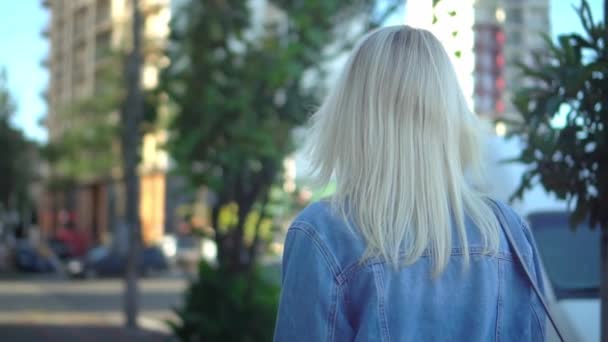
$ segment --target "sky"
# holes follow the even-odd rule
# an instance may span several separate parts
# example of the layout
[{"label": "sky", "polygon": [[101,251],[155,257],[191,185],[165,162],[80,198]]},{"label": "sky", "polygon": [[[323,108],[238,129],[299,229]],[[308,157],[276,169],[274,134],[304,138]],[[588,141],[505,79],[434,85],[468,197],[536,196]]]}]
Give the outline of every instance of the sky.
[{"label": "sky", "polygon": [[[8,86],[17,105],[17,112],[13,120],[14,125],[22,129],[28,137],[44,143],[47,138],[46,130],[39,123],[46,113],[46,104],[41,95],[48,83],[48,73],[41,63],[48,53],[49,46],[48,42],[41,33],[47,24],[49,18],[48,11],[42,7],[41,0],[22,0],[18,1],[0,0],[0,68],[6,68],[8,76]],[[572,4],[580,5],[580,0],[551,0],[551,11],[550,16],[553,36],[567,32],[581,32],[582,28],[572,8]],[[601,18],[602,8],[602,0],[589,0],[595,20]]]},{"label": "sky", "polygon": [[48,53],[49,45],[41,33],[48,20],[48,13],[41,5],[41,0],[22,0],[18,1],[6,0],[0,0],[0,68],[4,68],[7,72],[7,83],[17,106],[17,112],[13,119],[13,123],[24,131],[28,137],[40,141],[45,141],[47,136],[44,128],[39,125],[39,120],[45,115],[46,104],[41,95],[46,87],[48,80],[47,70],[43,67],[41,63]]}]

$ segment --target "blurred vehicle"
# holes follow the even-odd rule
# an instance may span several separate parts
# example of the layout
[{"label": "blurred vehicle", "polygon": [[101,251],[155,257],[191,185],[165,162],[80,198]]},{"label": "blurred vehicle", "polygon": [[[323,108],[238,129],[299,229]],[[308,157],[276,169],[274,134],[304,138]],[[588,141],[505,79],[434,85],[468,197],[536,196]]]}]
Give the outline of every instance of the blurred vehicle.
[{"label": "blurred vehicle", "polygon": [[179,235],[176,239],[176,246],[175,261],[178,266],[186,270],[195,271],[201,256],[200,237],[193,235]]},{"label": "blurred vehicle", "polygon": [[190,234],[184,235],[180,234],[175,237],[175,255],[173,259],[174,263],[182,269],[188,272],[196,272],[200,261],[203,260],[211,264],[215,264],[217,261],[217,246],[215,240],[208,238],[199,236],[195,234]]},{"label": "blurred vehicle", "polygon": [[49,259],[41,253],[36,247],[31,245],[26,239],[18,242],[15,247],[14,256],[15,265],[18,270],[26,272],[50,272],[55,270],[55,269]]},{"label": "blurred vehicle", "polygon": [[[543,263],[546,282],[546,291],[550,306],[558,321],[558,325],[563,329],[568,341],[595,342],[600,340],[600,299],[599,295],[600,281],[600,233],[599,229],[590,230],[587,224],[583,224],[574,231],[569,227],[569,214],[565,211],[542,211],[529,214],[528,219]],[[558,341],[557,336],[552,335],[553,330],[548,324],[548,341]]]},{"label": "blurred vehicle", "polygon": [[57,239],[51,239],[47,242],[49,247],[53,252],[60,260],[64,261],[72,257],[72,254],[70,249],[68,245],[64,241]]},{"label": "blurred vehicle", "polygon": [[[82,258],[73,258],[67,264],[68,272],[74,277],[85,277],[87,278],[121,276],[125,274],[127,262],[127,256],[118,254],[111,248],[107,246],[99,246],[92,249]],[[139,273],[145,276],[152,272],[160,272],[168,269],[168,264],[167,259],[161,248],[156,246],[143,247],[139,261],[138,268]]]},{"label": "blurred vehicle", "polygon": [[165,235],[162,240],[161,243],[161,247],[163,251],[163,252],[170,260],[174,260],[176,256],[177,252],[177,240],[174,235]]},{"label": "blurred vehicle", "polygon": [[79,257],[85,255],[89,247],[88,237],[81,231],[77,229],[71,227],[69,228],[61,228],[57,231],[53,240],[57,243],[62,243],[65,248],[67,248],[67,252],[73,257]]}]

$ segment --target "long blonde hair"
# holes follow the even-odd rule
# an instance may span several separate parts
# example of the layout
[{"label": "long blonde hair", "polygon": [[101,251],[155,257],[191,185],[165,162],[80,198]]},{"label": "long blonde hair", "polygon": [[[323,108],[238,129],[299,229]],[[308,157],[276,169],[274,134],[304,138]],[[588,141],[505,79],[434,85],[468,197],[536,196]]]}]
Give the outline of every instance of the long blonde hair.
[{"label": "long blonde hair", "polygon": [[[479,230],[486,252],[497,251],[499,238],[499,226],[490,206],[472,184],[482,179],[480,140],[480,121],[468,108],[449,58],[441,43],[429,31],[403,26],[380,28],[366,35],[354,49],[336,85],[313,116],[308,147],[313,169],[320,184],[327,184],[333,176],[337,185],[331,204],[347,221],[351,220],[367,242],[367,252],[364,258],[380,255],[396,267],[414,263],[427,250],[431,252],[435,275],[444,269],[450,256],[452,244],[452,219],[455,224],[463,249],[468,247],[465,220],[467,215]],[[467,264],[469,254],[464,253]]]}]

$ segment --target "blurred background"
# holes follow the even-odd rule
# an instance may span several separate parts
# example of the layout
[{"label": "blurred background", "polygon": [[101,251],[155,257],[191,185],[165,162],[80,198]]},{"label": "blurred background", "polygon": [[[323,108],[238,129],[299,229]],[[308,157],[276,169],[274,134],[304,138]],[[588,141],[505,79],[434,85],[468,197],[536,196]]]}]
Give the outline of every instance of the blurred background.
[{"label": "blurred background", "polygon": [[306,122],[339,72],[354,42],[366,31],[379,26],[406,24],[430,30],[442,41],[451,57],[470,108],[484,120],[489,181],[485,190],[503,202],[512,199],[514,208],[529,219],[545,265],[551,302],[573,341],[600,341],[600,231],[588,227],[608,227],[604,209],[608,204],[606,149],[606,52],[605,3],[600,0],[339,0],[28,0],[0,2],[0,339],[8,341],[95,341],[103,339],[159,341],[169,338],[185,341],[270,341],[280,282],[280,262],[284,236],[290,221],[307,204],[331,194],[333,188],[312,189],[306,156],[301,150]]}]

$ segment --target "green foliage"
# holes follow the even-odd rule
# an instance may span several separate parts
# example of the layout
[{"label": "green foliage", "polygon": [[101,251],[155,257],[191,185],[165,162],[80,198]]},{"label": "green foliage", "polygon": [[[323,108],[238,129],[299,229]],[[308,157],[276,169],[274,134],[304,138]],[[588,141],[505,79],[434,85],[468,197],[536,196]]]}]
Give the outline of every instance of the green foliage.
[{"label": "green foliage", "polygon": [[13,99],[7,87],[7,78],[5,69],[0,69],[0,119],[3,122],[7,122],[11,119],[14,114],[16,109],[14,104]]},{"label": "green foliage", "polygon": [[0,69],[0,145],[2,148],[2,156],[0,160],[0,211],[3,209],[21,209],[30,204],[29,189],[31,182],[36,176],[34,172],[37,168],[35,164],[37,146],[27,139],[20,130],[16,129],[11,125],[10,121],[15,111],[15,105],[6,84],[6,75],[4,71]]},{"label": "green foliage", "polygon": [[266,24],[252,23],[252,14],[247,2],[238,0],[214,1],[194,0],[178,10],[172,21],[168,53],[171,63],[162,73],[160,91],[168,95],[170,108],[174,109],[174,117],[170,125],[169,149],[178,173],[188,180],[194,190],[206,186],[214,194],[211,211],[211,225],[218,247],[218,270],[202,264],[197,280],[191,285],[184,299],[184,306],[177,311],[180,321],[172,323],[174,334],[183,341],[271,341],[279,292],[274,282],[263,277],[255,262],[260,241],[270,237],[274,223],[270,218],[282,210],[281,199],[286,198],[280,187],[283,161],[297,147],[291,136],[293,129],[304,124],[316,104],[327,62],[351,46],[358,35],[343,34],[350,31],[345,27],[339,28],[337,23],[349,23],[354,17],[364,31],[383,21],[402,1],[391,1],[381,10],[377,10],[374,0],[345,1],[341,0],[271,0],[272,14]]},{"label": "green foliage", "polygon": [[125,94],[122,76],[122,54],[110,54],[97,72],[96,87],[94,94],[77,100],[66,105],[58,114],[58,120],[67,123],[60,137],[53,139],[45,149],[45,155],[53,166],[54,178],[79,181],[110,177],[112,171],[120,166],[120,149],[118,144],[119,130],[119,110]]},{"label": "green foliage", "polygon": [[250,342],[259,341],[271,341],[272,337],[278,302],[279,288],[271,279],[267,279],[261,269],[247,274],[234,274],[223,269],[217,269],[200,262],[198,278],[191,284],[185,296],[183,306],[176,310],[178,321],[168,322],[175,336],[181,341],[193,342],[198,341]]},{"label": "green foliage", "polygon": [[338,28],[339,23],[348,23],[355,17],[365,31],[382,22],[402,1],[390,1],[379,11],[374,0],[345,1],[341,0],[269,0],[274,10],[270,20],[263,25],[252,24],[252,14],[247,2],[239,0],[215,1],[190,1],[176,13],[172,22],[168,53],[171,63],[162,74],[162,89],[168,96],[176,114],[170,128],[169,148],[178,173],[184,176],[195,189],[206,185],[216,196],[213,206],[212,227],[218,227],[219,209],[233,202],[237,208],[235,224],[227,232],[216,230],[215,238],[218,242],[220,262],[237,271],[250,268],[256,256],[243,254],[246,220],[250,211],[265,205],[272,185],[280,176],[283,159],[294,150],[296,144],[292,140],[292,128],[304,124],[318,99],[319,84],[325,72],[322,66],[333,56],[338,55],[351,46],[356,36],[347,34],[345,27]]},{"label": "green foliage", "polygon": [[[58,113],[58,117],[61,122],[68,123],[62,131],[61,136],[51,141],[44,149],[43,154],[53,167],[52,181],[58,184],[70,182],[88,181],[109,178],[116,172],[120,172],[122,162],[120,144],[120,111],[125,99],[126,93],[124,78],[124,52],[108,52],[97,68],[94,94],[80,98],[68,104]],[[158,129],[157,124],[159,97],[155,92],[144,92],[144,116],[141,131],[146,132]]]},{"label": "green foliage", "polygon": [[[576,225],[588,217],[592,226],[600,225],[608,229],[608,37],[608,32],[604,23],[594,23],[587,1],[583,1],[577,11],[585,31],[584,35],[573,33],[559,36],[555,43],[545,36],[547,49],[544,54],[536,54],[532,65],[520,64],[522,75],[530,85],[517,92],[513,102],[522,115],[522,120],[514,125],[511,134],[521,136],[527,144],[516,160],[529,166],[513,198],[522,197],[525,190],[539,183],[562,199],[576,203],[571,224]],[[556,116],[565,114],[565,125],[559,129],[554,126]]]},{"label": "green foliage", "polygon": [[[443,4],[441,0],[432,0],[432,10],[433,14],[432,21],[432,25],[438,24],[439,20],[438,13],[443,15],[447,14],[450,17],[455,17],[458,13],[454,10],[450,10],[443,8],[441,8],[440,3]],[[456,58],[460,58],[462,55],[462,50],[457,50],[453,52],[453,53]],[[451,32],[451,38],[456,38],[458,34],[458,29]]]}]

